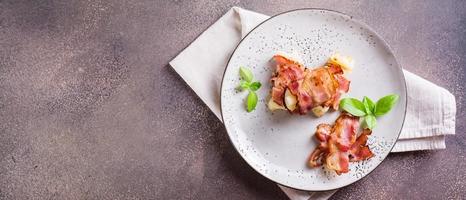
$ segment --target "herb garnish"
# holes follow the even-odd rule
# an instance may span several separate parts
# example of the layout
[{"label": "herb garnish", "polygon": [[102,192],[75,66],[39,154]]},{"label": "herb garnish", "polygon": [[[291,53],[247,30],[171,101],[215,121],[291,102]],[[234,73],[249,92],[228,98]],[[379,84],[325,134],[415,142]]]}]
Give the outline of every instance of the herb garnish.
[{"label": "herb garnish", "polygon": [[366,128],[373,129],[376,125],[376,117],[379,117],[389,112],[396,104],[399,98],[399,95],[392,94],[381,98],[375,103],[369,98],[365,96],[364,97],[362,102],[357,99],[353,98],[345,98],[340,101],[340,108],[355,116],[363,117],[365,124]]},{"label": "herb garnish", "polygon": [[254,110],[257,104],[258,98],[256,91],[261,87],[261,83],[256,81],[257,82],[253,82],[253,76],[252,72],[248,69],[244,67],[240,67],[240,75],[241,79],[240,83],[237,88],[237,89],[243,91],[248,89],[249,93],[245,102],[247,111],[250,112]]}]

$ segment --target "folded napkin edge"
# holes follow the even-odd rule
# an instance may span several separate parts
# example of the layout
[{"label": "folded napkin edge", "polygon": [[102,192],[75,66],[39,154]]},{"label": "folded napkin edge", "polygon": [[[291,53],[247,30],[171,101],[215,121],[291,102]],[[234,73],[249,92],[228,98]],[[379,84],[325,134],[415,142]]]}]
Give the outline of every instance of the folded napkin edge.
[{"label": "folded napkin edge", "polygon": [[180,73],[179,70],[176,69],[178,68],[173,66],[177,64],[172,64],[173,60],[169,62],[170,67],[178,73],[183,80],[183,81],[194,93],[197,97],[201,99],[202,103],[207,107],[208,107],[211,112],[217,117],[219,121],[223,124],[221,113],[218,112],[211,107],[207,102],[209,102],[209,100],[207,97],[203,97],[203,95],[200,95],[199,92],[195,92],[198,90],[195,90],[191,85],[193,84],[189,82],[187,78],[182,75],[184,73]]},{"label": "folded napkin edge", "polygon": [[433,136],[420,138],[406,139],[400,139],[396,141],[395,145],[391,151],[389,152],[392,153],[399,153],[413,151],[419,151],[436,150],[445,149],[446,147],[445,140],[445,136],[444,135],[440,135],[438,136]]}]

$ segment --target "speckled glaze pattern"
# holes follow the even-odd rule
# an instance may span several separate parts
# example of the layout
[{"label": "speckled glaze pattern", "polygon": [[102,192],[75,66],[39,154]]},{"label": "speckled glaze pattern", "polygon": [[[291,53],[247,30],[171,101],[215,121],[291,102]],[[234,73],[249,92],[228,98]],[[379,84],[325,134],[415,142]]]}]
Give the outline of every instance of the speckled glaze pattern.
[{"label": "speckled glaze pattern", "polygon": [[466,84],[466,2],[461,0],[392,1],[378,0],[345,1],[337,0],[166,0],[145,1],[137,0],[36,0],[1,0],[0,8],[0,199],[99,199],[281,199],[286,199],[286,195],[272,182],[260,175],[245,162],[230,143],[222,123],[170,67],[167,63],[234,5],[270,15],[298,8],[311,7],[334,9],[355,17],[368,25],[385,38],[404,68],[451,91],[456,96],[457,110],[456,135],[446,137],[446,150],[411,152],[390,154],[372,173],[359,181],[338,191],[331,199],[462,199],[466,194]]},{"label": "speckled glaze pattern", "polygon": [[[406,90],[401,68],[385,43],[366,26],[354,20],[349,16],[333,11],[317,9],[301,9],[280,14],[262,23],[248,34],[241,42],[233,53],[225,71],[221,92],[221,107],[225,126],[232,142],[245,160],[257,171],[268,178],[280,184],[301,190],[316,191],[330,190],[342,187],[355,182],[369,173],[387,156],[400,133],[406,109]],[[350,164],[350,172],[338,176],[334,172],[323,169],[310,169],[306,165],[310,152],[317,147],[317,142],[312,139],[317,125],[321,123],[333,124],[340,111],[331,112],[319,118],[315,118],[310,114],[306,116],[289,115],[286,111],[270,112],[267,107],[271,85],[269,80],[275,69],[270,60],[278,51],[299,59],[301,63],[310,68],[323,65],[331,55],[337,52],[351,56],[355,61],[355,66],[351,73],[345,74],[351,82],[349,92],[342,97],[352,97],[360,99],[365,96],[377,99],[388,94],[400,94],[399,102],[388,115],[381,118],[371,137],[371,147],[377,146],[374,157],[366,161]],[[259,102],[254,112],[246,113],[244,104],[246,92],[238,92],[239,66],[249,67],[254,75],[255,80],[260,81],[264,86],[257,91]]]}]

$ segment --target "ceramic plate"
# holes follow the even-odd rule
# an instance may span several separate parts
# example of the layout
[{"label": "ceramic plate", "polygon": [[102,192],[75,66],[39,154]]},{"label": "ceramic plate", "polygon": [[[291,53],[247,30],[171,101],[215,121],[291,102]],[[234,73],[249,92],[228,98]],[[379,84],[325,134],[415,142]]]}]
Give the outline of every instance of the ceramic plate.
[{"label": "ceramic plate", "polygon": [[[370,28],[346,15],[334,11],[315,9],[300,9],[279,14],[260,24],[241,41],[232,55],[224,74],[221,91],[221,104],[223,120],[231,142],[247,163],[258,172],[269,179],[282,185],[297,189],[311,191],[319,191],[335,189],[351,184],[367,175],[381,163],[395,144],[403,125],[406,108],[406,91],[405,80],[400,66],[386,43]],[[398,94],[400,98],[397,105],[387,114],[377,119],[377,125],[369,139],[368,143],[375,156],[368,160],[350,163],[350,172],[339,176],[323,168],[308,168],[306,164],[310,154],[318,144],[313,137],[317,125],[321,123],[333,123],[340,113],[339,111],[330,112],[319,118],[314,117],[311,113],[307,115],[291,115],[285,111],[269,112],[266,104],[271,86],[269,81],[274,70],[269,61],[278,51],[300,56],[306,67],[322,66],[333,53],[338,52],[343,55],[350,55],[355,61],[355,69],[347,76],[351,81],[350,90],[344,97],[353,97],[361,99],[364,95],[376,100],[388,94]],[[259,100],[256,110],[250,113],[246,112],[244,101],[248,93],[234,90],[239,83],[239,69],[241,65],[251,69],[256,80],[260,81],[263,85],[258,92]]]}]

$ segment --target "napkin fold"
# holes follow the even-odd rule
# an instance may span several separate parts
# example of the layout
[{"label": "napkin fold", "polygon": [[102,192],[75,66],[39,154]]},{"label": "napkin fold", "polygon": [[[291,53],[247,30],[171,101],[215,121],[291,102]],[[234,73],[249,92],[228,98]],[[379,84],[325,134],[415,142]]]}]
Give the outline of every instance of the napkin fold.
[{"label": "napkin fold", "polygon": [[[257,25],[270,17],[237,7],[233,7],[205,31],[192,43],[169,63],[173,68],[186,82],[206,104],[218,118],[222,121],[220,107],[220,87],[224,71],[230,56],[242,38]],[[456,108],[455,97],[448,91],[414,74],[404,70],[408,97],[407,112],[404,125],[399,138],[391,152],[399,152],[421,150],[445,149],[445,135],[455,135],[455,122]],[[336,190],[323,192],[308,192],[295,190],[278,185],[292,200],[327,199],[336,192]]]}]

